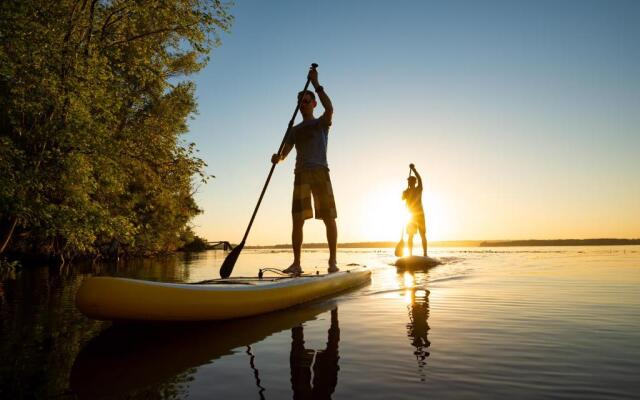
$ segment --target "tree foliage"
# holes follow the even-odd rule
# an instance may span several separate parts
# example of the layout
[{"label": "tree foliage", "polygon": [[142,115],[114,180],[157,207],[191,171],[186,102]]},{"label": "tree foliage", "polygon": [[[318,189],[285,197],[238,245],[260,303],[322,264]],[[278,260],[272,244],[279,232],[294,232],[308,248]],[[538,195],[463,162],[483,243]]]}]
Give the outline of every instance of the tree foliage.
[{"label": "tree foliage", "polygon": [[184,230],[181,236],[181,242],[184,244],[177,250],[185,252],[199,252],[206,251],[208,247],[207,240],[203,238],[196,235],[189,227]]},{"label": "tree foliage", "polygon": [[187,77],[205,67],[211,50],[219,44],[219,34],[229,29],[232,22],[228,4],[215,0],[169,0],[161,1],[109,0],[0,1],[0,253],[7,249],[65,256],[106,253],[118,249],[127,253],[148,254],[174,250],[188,222],[199,210],[193,198],[193,177],[206,181],[205,163],[197,157],[195,146],[179,139],[187,130],[186,120],[196,109],[193,84]]}]

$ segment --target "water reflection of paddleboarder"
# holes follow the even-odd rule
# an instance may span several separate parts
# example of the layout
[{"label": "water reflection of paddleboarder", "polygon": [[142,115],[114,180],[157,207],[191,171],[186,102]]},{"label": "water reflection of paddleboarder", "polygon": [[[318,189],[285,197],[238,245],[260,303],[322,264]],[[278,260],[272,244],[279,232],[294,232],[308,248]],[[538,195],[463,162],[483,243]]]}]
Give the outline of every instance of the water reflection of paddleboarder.
[{"label": "water reflection of paddleboarder", "polygon": [[415,176],[408,176],[408,188],[402,192],[402,199],[406,201],[406,206],[411,214],[411,218],[406,227],[408,235],[408,245],[409,255],[412,256],[413,238],[414,234],[418,231],[421,237],[424,256],[427,257],[427,249],[426,230],[425,217],[422,202],[422,198],[423,186],[421,177],[415,168],[414,164],[410,164],[410,173],[413,172]]},{"label": "water reflection of paddleboarder", "polygon": [[340,336],[340,331],[338,323],[338,313],[337,308],[331,311],[331,323],[328,333],[327,345],[324,350],[317,351],[305,348],[303,327],[302,325],[292,328],[292,338],[290,358],[291,380],[294,399],[330,399],[337,385],[339,367],[338,362],[339,358],[338,347]]},{"label": "water reflection of paddleboarder", "polygon": [[426,380],[425,369],[427,363],[426,360],[430,354],[428,350],[431,344],[428,338],[428,334],[430,327],[428,323],[429,313],[429,292],[424,286],[428,280],[428,274],[422,273],[415,274],[407,271],[401,277],[400,284],[405,290],[405,298],[407,301],[407,306],[409,321],[406,325],[406,332],[411,344],[415,349],[413,353],[417,362],[421,382]]},{"label": "water reflection of paddleboarder", "polygon": [[428,350],[430,343],[428,339],[428,332],[430,328],[428,324],[429,310],[429,291],[425,289],[417,289],[413,288],[411,292],[411,303],[408,305],[410,322],[406,326],[407,330],[407,334],[412,344],[415,349],[414,354],[416,358],[422,381],[425,381],[424,370],[426,363],[426,359],[430,354]]}]

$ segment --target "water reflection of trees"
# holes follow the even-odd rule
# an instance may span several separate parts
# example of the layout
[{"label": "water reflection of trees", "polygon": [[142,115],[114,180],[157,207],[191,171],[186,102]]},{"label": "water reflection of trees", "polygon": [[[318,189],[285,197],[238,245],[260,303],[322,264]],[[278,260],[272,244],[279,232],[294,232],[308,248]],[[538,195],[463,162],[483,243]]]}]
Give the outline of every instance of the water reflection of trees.
[{"label": "water reflection of trees", "polygon": [[63,395],[67,390],[69,370],[81,346],[104,327],[105,323],[88,319],[80,314],[74,307],[75,294],[84,276],[91,269],[80,265],[75,268],[63,267],[32,266],[17,270],[14,275],[3,277],[0,304],[0,398],[6,399],[21,398],[44,398]]},{"label": "water reflection of trees", "polygon": [[0,271],[0,361],[0,399],[60,396],[68,390],[69,373],[79,351],[89,341],[110,324],[88,319],[75,308],[75,295],[84,277],[91,275],[123,276],[166,281],[190,280],[190,270],[186,262],[182,262],[181,255],[151,259],[130,260],[118,262],[66,264],[62,267],[29,265],[21,268]]}]

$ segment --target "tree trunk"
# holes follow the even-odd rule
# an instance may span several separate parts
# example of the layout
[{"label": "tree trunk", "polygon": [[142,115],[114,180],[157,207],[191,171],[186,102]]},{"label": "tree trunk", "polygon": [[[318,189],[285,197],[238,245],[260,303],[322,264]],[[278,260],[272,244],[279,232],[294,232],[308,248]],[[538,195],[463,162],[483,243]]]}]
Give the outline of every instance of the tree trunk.
[{"label": "tree trunk", "polygon": [[18,218],[14,216],[9,220],[9,227],[6,234],[5,233],[4,237],[0,237],[0,254],[2,254],[5,250],[9,243],[14,231],[16,226],[17,226]]}]

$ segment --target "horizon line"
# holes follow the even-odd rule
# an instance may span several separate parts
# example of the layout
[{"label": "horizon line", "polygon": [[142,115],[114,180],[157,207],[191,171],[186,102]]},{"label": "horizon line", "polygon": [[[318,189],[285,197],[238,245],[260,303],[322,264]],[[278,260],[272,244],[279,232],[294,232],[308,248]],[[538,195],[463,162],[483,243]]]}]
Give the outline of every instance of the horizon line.
[{"label": "horizon line", "polygon": [[[433,247],[492,247],[511,246],[515,247],[520,246],[570,246],[593,245],[640,245],[640,238],[602,238],[570,239],[526,239],[504,240],[453,240],[433,241],[428,244]],[[338,243],[337,247],[347,248],[370,247],[395,247],[398,241],[364,241],[362,242],[350,242]],[[285,244],[261,245],[247,245],[246,248],[288,248],[292,245],[289,243]],[[315,242],[313,243],[303,243],[302,248],[328,248],[327,242]]]}]

